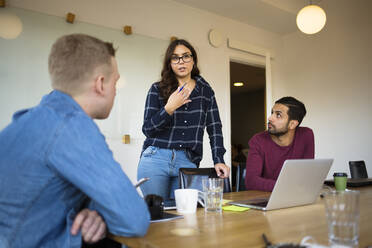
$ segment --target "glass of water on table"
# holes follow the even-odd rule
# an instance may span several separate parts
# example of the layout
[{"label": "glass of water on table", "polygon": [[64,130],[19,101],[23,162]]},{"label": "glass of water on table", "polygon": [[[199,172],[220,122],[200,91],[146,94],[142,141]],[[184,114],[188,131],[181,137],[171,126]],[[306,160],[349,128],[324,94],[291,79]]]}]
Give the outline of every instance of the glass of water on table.
[{"label": "glass of water on table", "polygon": [[344,191],[333,191],[325,193],[324,197],[324,201],[326,213],[328,224],[328,232],[329,242],[332,248],[333,246],[344,247],[358,247],[359,231],[359,217],[360,213],[359,206],[359,191],[348,190]]},{"label": "glass of water on table", "polygon": [[224,180],[220,178],[203,178],[202,181],[204,198],[205,212],[222,212],[222,208],[223,188],[223,184]]}]

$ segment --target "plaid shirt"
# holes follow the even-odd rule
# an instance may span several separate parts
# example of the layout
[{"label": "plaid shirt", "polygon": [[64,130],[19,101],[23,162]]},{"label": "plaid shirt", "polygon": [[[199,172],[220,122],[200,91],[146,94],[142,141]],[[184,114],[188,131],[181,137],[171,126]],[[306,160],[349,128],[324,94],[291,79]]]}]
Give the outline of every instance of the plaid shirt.
[{"label": "plaid shirt", "polygon": [[146,137],[143,147],[143,151],[149,146],[155,146],[161,148],[185,150],[190,160],[198,166],[202,158],[204,129],[206,128],[209,135],[214,164],[219,163],[224,163],[223,156],[226,150],[223,145],[222,125],[215,97],[214,92],[208,83],[200,76],[195,76],[196,83],[195,87],[190,96],[191,102],[180,107],[170,116],[164,109],[165,104],[164,99],[160,96],[159,89],[159,83],[154,83],[151,87],[147,96],[144,117],[144,122],[142,130]]}]

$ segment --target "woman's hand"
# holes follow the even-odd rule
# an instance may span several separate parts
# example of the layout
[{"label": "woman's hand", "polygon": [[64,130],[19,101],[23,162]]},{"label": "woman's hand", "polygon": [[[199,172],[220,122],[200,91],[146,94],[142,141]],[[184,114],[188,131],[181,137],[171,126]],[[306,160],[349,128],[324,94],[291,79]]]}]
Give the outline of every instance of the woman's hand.
[{"label": "woman's hand", "polygon": [[222,163],[216,163],[218,164],[214,164],[216,165],[214,166],[218,176],[221,178],[225,178],[229,177],[230,172],[230,168],[226,165]]},{"label": "woman's hand", "polygon": [[172,115],[176,109],[187,103],[191,102],[191,100],[189,98],[191,92],[188,89],[184,88],[180,91],[180,87],[178,87],[176,91],[171,94],[164,108],[165,108],[165,111],[170,115]]}]

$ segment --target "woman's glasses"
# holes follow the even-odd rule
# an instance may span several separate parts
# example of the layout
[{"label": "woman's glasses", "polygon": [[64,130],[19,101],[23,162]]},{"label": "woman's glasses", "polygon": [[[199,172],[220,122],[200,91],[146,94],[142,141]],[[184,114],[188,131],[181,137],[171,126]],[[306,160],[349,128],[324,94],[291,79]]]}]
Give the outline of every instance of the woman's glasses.
[{"label": "woman's glasses", "polygon": [[174,55],[171,58],[171,63],[174,64],[178,64],[182,58],[182,60],[185,64],[186,63],[190,62],[191,61],[193,56],[191,55],[193,54],[184,54],[184,55],[179,57]]}]

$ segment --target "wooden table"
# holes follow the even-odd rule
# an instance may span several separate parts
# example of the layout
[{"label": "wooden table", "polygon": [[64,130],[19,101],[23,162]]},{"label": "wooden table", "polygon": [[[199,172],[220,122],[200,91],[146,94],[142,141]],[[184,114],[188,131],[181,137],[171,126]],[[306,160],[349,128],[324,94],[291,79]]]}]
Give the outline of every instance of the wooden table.
[{"label": "wooden table", "polygon": [[[299,243],[303,237],[310,235],[315,238],[317,242],[324,245],[328,245],[328,233],[323,199],[319,198],[315,204],[278,210],[267,211],[267,212],[251,209],[245,212],[229,212],[224,210],[222,214],[210,213],[205,213],[203,208],[198,209],[196,214],[186,215],[184,219],[179,219],[166,222],[156,223],[151,224],[146,236],[139,238],[128,238],[116,236],[110,236],[115,240],[132,248],[138,247],[155,248],[167,247],[182,248],[209,247],[232,247],[236,248],[241,247],[264,247],[264,243],[261,236],[264,232],[273,243],[289,242],[294,243]],[[372,187],[365,187],[356,189],[361,191],[360,198],[360,220],[359,247],[363,247],[372,246]],[[269,193],[257,191],[241,191],[243,192],[225,193],[223,197],[225,199],[237,200],[257,197],[268,196]],[[187,230],[193,233],[188,236],[182,236],[174,234],[174,230]]]}]

